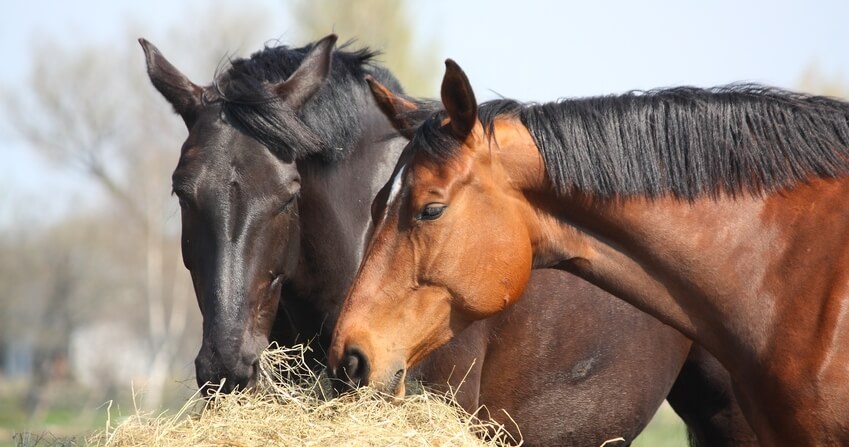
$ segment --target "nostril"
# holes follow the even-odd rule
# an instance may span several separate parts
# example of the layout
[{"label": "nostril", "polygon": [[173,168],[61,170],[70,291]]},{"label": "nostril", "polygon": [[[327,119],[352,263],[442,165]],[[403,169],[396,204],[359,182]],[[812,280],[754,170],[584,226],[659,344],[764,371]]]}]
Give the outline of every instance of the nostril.
[{"label": "nostril", "polygon": [[346,357],[344,366],[343,367],[343,371],[348,378],[352,378],[356,377],[359,364],[359,357],[355,355],[350,355]]},{"label": "nostril", "polygon": [[246,389],[250,389],[256,386],[259,379],[259,359],[255,358],[249,365],[248,371],[248,375],[247,380],[244,387]]},{"label": "nostril", "polygon": [[369,371],[369,367],[367,359],[364,353],[359,349],[355,347],[349,347],[346,351],[344,359],[341,366],[341,378],[346,379],[356,386],[363,386],[367,385],[367,379]]},{"label": "nostril", "polygon": [[405,377],[405,369],[399,369],[394,375],[387,387],[389,392],[395,394],[398,390],[402,383]]}]

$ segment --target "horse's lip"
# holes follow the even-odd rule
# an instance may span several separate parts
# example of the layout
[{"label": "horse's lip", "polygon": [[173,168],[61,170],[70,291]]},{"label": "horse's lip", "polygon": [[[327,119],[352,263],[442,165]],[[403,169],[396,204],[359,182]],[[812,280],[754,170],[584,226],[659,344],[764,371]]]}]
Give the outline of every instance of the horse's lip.
[{"label": "horse's lip", "polygon": [[406,375],[406,369],[399,369],[395,374],[392,379],[388,384],[387,389],[391,395],[397,399],[403,398],[405,394],[405,389],[404,382]]}]

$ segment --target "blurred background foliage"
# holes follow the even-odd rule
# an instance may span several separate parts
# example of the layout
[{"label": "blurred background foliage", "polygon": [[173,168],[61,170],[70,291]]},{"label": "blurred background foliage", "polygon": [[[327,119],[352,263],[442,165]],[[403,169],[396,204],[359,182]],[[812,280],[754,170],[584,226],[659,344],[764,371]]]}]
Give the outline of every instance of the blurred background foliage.
[{"label": "blurred background foliage", "polygon": [[443,66],[436,57],[439,46],[437,42],[417,42],[408,3],[403,1],[391,0],[368,0],[341,2],[337,0],[296,0],[293,4],[294,20],[298,25],[295,41],[312,41],[324,36],[331,30],[341,36],[341,41],[351,40],[354,47],[365,45],[383,51],[378,60],[392,71],[409,94],[421,97],[433,95]]},{"label": "blurred background foliage", "polygon": [[[111,400],[126,413],[135,405],[146,411],[178,406],[195,390],[193,360],[200,343],[201,322],[189,277],[179,256],[179,211],[170,193],[170,177],[186,132],[181,121],[149,83],[138,43],[140,25],[128,21],[125,38],[108,44],[75,46],[63,41],[37,38],[32,45],[32,61],[25,89],[4,88],[0,108],[9,131],[26,143],[26,147],[58,169],[73,172],[104,198],[99,206],[73,209],[54,221],[40,220],[38,211],[10,196],[4,205],[11,217],[0,232],[0,306],[0,445],[11,442],[14,431],[48,431],[57,436],[76,436],[105,421],[104,403]],[[370,45],[387,51],[382,58],[414,92],[431,91],[439,64],[414,42],[405,1],[368,0],[368,15],[348,2],[297,1],[287,5],[299,25],[285,44],[300,45],[335,30],[344,36],[358,36],[354,46]],[[167,57],[198,84],[207,84],[230,57],[247,57],[277,34],[262,8],[244,9],[230,3],[192,14],[192,21],[203,24],[203,28],[174,24],[162,42],[155,42]]]}]

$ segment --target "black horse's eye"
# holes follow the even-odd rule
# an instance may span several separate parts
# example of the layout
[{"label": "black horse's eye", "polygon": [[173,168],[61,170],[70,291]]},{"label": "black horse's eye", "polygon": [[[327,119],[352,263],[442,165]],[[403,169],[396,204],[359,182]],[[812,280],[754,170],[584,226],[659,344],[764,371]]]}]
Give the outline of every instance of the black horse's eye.
[{"label": "black horse's eye", "polygon": [[184,210],[191,204],[187,197],[187,194],[181,190],[172,187],[172,193],[178,200],[180,207]]},{"label": "black horse's eye", "polygon": [[296,193],[289,198],[279,209],[279,213],[282,214],[289,212],[292,208],[292,207],[297,201],[299,196],[300,195]]},{"label": "black horse's eye", "polygon": [[416,217],[417,220],[434,220],[439,218],[447,207],[446,205],[437,203],[432,203],[426,205],[422,210]]}]

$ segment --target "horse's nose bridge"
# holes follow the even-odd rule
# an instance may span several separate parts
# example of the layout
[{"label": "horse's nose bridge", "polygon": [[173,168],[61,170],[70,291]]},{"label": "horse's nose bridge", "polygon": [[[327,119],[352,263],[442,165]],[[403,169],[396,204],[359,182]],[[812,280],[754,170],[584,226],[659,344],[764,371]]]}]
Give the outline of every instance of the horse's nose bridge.
[{"label": "horse's nose bridge", "polygon": [[217,234],[217,249],[210,261],[212,265],[208,272],[209,282],[208,292],[212,302],[208,303],[218,312],[222,312],[226,315],[235,316],[233,311],[243,304],[248,295],[248,279],[250,257],[244,246],[244,242],[227,240],[224,234]]},{"label": "horse's nose bridge", "polygon": [[206,355],[211,362],[221,365],[232,365],[236,362],[250,363],[267,345],[269,333],[264,333],[268,325],[256,319],[265,318],[265,314],[259,311],[257,304],[263,302],[280,289],[271,286],[276,272],[252,255],[250,238],[245,238],[235,241],[228,240],[224,231],[219,229],[215,238],[216,249],[210,259],[204,272],[205,278],[203,290],[203,340],[202,355]]},{"label": "horse's nose bridge", "polygon": [[348,339],[370,338],[372,326],[399,304],[396,298],[402,295],[400,287],[406,287],[402,279],[399,283],[397,275],[404,275],[403,271],[394,266],[391,252],[384,251],[379,253],[369,253],[369,257],[364,261],[347,294],[337,321],[336,336],[345,338],[339,342],[347,343]]},{"label": "horse's nose bridge", "polygon": [[226,257],[219,257],[209,272],[210,277],[203,293],[203,339],[201,351],[211,358],[228,352],[238,348],[244,343],[244,333],[248,325],[247,319],[250,308],[248,297],[248,291],[244,285],[244,281],[239,277],[240,272],[234,270],[234,262]]},{"label": "horse's nose bridge", "polygon": [[408,278],[414,269],[411,263],[407,262],[409,248],[403,242],[401,238],[392,235],[384,229],[379,235],[369,249],[361,266],[361,271],[357,278],[358,285],[362,288],[384,290],[388,286],[396,283],[403,278]]}]

